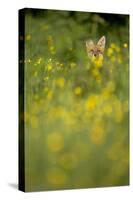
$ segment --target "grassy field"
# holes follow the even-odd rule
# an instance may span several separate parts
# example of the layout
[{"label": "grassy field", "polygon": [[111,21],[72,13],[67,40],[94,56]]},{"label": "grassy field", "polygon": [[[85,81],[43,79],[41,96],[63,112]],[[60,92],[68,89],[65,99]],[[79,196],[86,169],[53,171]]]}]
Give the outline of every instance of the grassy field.
[{"label": "grassy field", "polygon": [[[39,11],[27,12],[25,18],[25,60],[20,60],[25,66],[25,153],[26,191],[78,188],[127,185],[129,181],[129,108],[128,104],[129,96],[129,49],[128,16],[112,15],[92,14],[79,12],[75,13],[52,11]],[[97,40],[105,34],[107,41],[103,60],[90,60],[87,55],[85,41],[89,39]],[[20,40],[24,39],[20,35]]]}]

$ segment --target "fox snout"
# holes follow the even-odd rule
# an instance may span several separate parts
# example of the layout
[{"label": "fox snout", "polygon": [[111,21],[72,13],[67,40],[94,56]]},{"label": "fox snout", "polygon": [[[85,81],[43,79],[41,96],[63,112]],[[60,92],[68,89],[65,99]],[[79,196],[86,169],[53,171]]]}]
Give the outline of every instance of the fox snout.
[{"label": "fox snout", "polygon": [[94,54],[95,58],[97,55],[95,52]]}]

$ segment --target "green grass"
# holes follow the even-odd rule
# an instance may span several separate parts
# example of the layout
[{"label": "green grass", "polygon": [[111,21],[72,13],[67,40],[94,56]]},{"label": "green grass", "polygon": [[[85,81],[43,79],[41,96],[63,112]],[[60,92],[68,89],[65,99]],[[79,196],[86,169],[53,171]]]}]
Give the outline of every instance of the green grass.
[{"label": "green grass", "polygon": [[[25,126],[25,151],[26,159],[25,163],[26,173],[26,191],[78,188],[127,185],[129,180],[129,138],[128,121],[129,111],[128,107],[129,77],[128,16],[123,16],[119,24],[115,20],[115,15],[110,15],[112,17],[110,21],[101,15],[85,13],[69,14],[69,12],[47,11],[42,11],[39,17],[39,10],[35,17],[29,12],[27,12],[25,22]],[[85,41],[88,39],[98,40],[102,35],[106,36],[107,42],[105,50],[103,63],[99,66],[98,62],[92,61],[88,58],[85,45]]]}]

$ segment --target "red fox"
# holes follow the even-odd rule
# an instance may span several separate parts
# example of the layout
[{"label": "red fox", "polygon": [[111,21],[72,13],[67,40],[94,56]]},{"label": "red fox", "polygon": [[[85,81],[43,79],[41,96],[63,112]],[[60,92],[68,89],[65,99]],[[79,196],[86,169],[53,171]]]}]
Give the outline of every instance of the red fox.
[{"label": "red fox", "polygon": [[91,40],[87,41],[86,42],[87,53],[89,57],[94,57],[98,58],[99,57],[103,57],[103,55],[105,47],[106,40],[105,36],[102,36],[97,43],[98,44],[93,44],[95,43]]}]

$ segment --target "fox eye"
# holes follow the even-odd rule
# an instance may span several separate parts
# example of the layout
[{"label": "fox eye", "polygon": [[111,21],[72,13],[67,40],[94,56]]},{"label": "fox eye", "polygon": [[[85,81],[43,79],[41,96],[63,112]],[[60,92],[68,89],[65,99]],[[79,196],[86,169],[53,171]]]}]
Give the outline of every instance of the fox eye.
[{"label": "fox eye", "polygon": [[100,54],[102,53],[101,50],[97,50],[97,53]]},{"label": "fox eye", "polygon": [[95,50],[90,50],[90,54],[91,52],[93,55],[94,51]]}]

